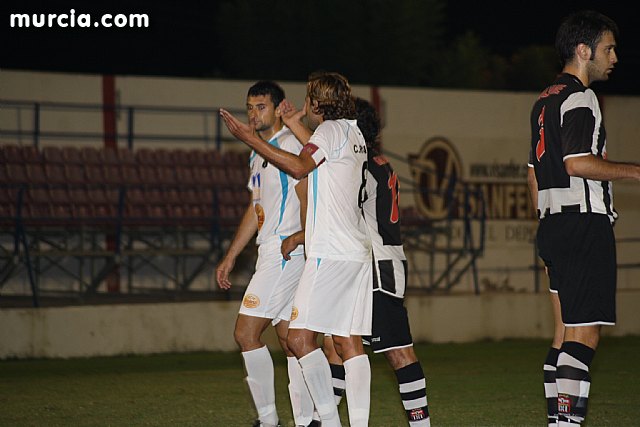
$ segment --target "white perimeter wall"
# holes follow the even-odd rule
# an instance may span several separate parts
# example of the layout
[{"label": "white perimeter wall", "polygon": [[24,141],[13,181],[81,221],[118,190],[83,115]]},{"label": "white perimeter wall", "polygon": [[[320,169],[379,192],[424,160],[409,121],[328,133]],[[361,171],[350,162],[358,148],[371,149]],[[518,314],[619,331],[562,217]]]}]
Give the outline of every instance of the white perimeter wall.
[{"label": "white perimeter wall", "polygon": [[[62,358],[200,351],[233,351],[238,349],[232,338],[239,302],[197,302],[189,303],[90,306],[34,309],[0,309],[0,359],[13,358]],[[431,297],[413,296],[406,299],[414,342],[467,342],[486,339],[525,338],[552,338],[553,322],[548,293],[537,294],[523,293],[487,293],[480,295],[456,295]],[[603,328],[604,335],[624,336],[640,334],[637,309],[640,304],[640,291],[623,291],[618,294],[618,322],[616,326]],[[278,348],[273,328],[269,328],[265,339],[271,348]]]}]

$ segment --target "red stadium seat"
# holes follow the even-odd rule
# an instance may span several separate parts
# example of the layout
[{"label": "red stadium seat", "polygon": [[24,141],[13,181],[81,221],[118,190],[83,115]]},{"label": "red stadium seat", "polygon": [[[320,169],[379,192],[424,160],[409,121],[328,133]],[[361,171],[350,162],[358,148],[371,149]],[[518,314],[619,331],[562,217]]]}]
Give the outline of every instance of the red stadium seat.
[{"label": "red stadium seat", "polygon": [[64,166],[60,163],[45,163],[44,168],[44,172],[47,180],[49,184],[63,184],[67,182],[67,179],[65,175],[65,171]]},{"label": "red stadium seat", "polygon": [[140,148],[136,150],[135,155],[136,160],[139,165],[148,165],[152,166],[157,164],[156,154],[154,150],[150,148]]},{"label": "red stadium seat", "polygon": [[57,146],[46,146],[42,148],[42,157],[46,163],[56,163],[56,164],[66,162],[63,156],[63,152],[61,148]]},{"label": "red stadium seat", "polygon": [[127,186],[137,186],[142,184],[142,182],[138,172],[138,170],[135,166],[131,165],[123,165],[121,168],[122,183]]},{"label": "red stadium seat", "polygon": [[62,153],[64,160],[67,164],[83,164],[83,160],[81,152],[77,147],[73,146],[63,146],[62,149]]},{"label": "red stadium seat", "polygon": [[8,183],[17,184],[23,184],[29,182],[26,171],[25,163],[6,163],[6,178]]},{"label": "red stadium seat", "polygon": [[190,160],[189,151],[182,149],[174,149],[170,151],[171,158],[173,159],[173,163],[176,167],[181,166],[185,166],[189,167],[192,166]]},{"label": "red stadium seat", "polygon": [[87,165],[97,165],[103,163],[101,158],[99,149],[90,146],[86,146],[81,148],[80,153],[81,160]]},{"label": "red stadium seat", "polygon": [[77,185],[86,183],[85,171],[83,167],[77,164],[67,163],[64,167],[64,172],[67,183]]},{"label": "red stadium seat", "polygon": [[174,167],[176,162],[170,150],[162,148],[156,148],[154,151],[154,155],[156,159],[156,164],[160,166],[167,166]]},{"label": "red stadium seat", "polygon": [[45,174],[42,164],[38,163],[26,163],[25,169],[26,173],[29,183],[39,185],[44,185],[48,183],[48,180]]}]

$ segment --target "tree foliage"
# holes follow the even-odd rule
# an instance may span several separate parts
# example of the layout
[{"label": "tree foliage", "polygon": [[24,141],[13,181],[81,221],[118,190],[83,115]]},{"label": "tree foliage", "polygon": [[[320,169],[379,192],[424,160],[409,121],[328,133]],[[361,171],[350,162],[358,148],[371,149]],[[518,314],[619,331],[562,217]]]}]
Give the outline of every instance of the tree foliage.
[{"label": "tree foliage", "polygon": [[556,62],[550,54],[551,48],[534,46],[521,49],[510,58],[492,53],[472,31],[452,40],[445,40],[445,12],[446,0],[297,0],[273,0],[269,2],[256,2],[252,0],[225,0],[220,3],[215,24],[220,51],[209,53],[219,55],[219,73],[228,78],[289,80],[297,81],[306,80],[309,73],[319,70],[331,70],[343,73],[354,83],[376,85],[420,86],[478,89],[538,90],[553,78]]}]

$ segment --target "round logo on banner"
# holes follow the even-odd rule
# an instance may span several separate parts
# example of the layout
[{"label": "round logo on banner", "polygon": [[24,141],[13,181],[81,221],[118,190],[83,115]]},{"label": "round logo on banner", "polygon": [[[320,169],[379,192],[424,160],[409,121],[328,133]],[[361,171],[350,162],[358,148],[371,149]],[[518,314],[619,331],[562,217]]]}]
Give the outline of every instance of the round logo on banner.
[{"label": "round logo on banner", "polygon": [[443,137],[434,137],[426,141],[418,154],[411,156],[410,164],[416,190],[414,194],[416,206],[420,213],[427,218],[434,220],[442,219],[447,217],[457,183],[462,177],[462,166],[460,157],[451,142]]}]

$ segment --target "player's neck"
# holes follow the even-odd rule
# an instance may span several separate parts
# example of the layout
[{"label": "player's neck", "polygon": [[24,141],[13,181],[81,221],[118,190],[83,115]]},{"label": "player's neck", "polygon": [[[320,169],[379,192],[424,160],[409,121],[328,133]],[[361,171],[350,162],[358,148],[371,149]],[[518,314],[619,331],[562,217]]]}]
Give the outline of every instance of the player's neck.
[{"label": "player's neck", "polygon": [[586,66],[582,66],[582,64],[576,64],[575,62],[566,65],[563,69],[563,73],[566,73],[576,77],[585,87],[589,87],[591,82],[587,71]]},{"label": "player's neck", "polygon": [[264,131],[259,131],[258,134],[262,140],[266,141],[267,142],[271,140],[275,134],[277,134],[284,126],[283,122],[278,122],[272,127]]}]

